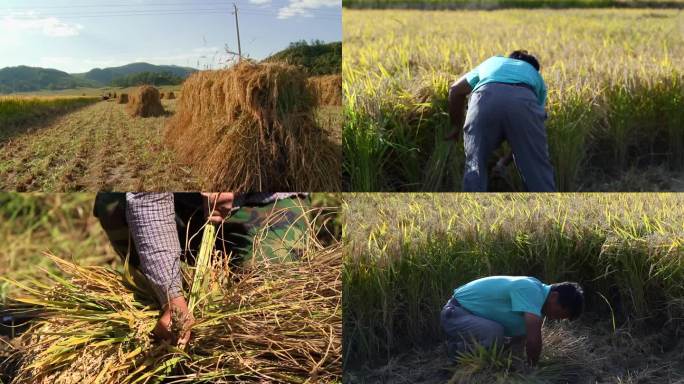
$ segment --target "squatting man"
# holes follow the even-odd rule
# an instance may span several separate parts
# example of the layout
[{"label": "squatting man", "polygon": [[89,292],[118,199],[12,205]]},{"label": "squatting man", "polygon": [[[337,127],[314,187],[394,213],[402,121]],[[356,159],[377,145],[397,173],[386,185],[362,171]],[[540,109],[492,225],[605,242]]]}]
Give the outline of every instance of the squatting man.
[{"label": "squatting man", "polygon": [[524,342],[528,365],[534,365],[538,362],[542,349],[542,323],[544,318],[555,320],[566,319],[575,320],[581,315],[584,305],[584,294],[582,289],[576,282],[565,282],[548,285],[533,277],[517,276],[491,276],[472,281],[455,289],[453,294],[441,311],[441,325],[447,336],[448,357],[453,360],[460,354],[470,351],[477,345],[489,348],[495,345],[502,346],[507,338],[515,344]]}]

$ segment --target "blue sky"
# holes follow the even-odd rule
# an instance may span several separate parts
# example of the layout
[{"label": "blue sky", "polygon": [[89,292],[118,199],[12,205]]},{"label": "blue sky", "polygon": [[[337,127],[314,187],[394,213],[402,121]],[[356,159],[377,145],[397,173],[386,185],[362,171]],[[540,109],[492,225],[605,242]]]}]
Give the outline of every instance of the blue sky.
[{"label": "blue sky", "polygon": [[[85,72],[93,68],[116,66],[140,61],[205,68],[220,68],[230,57],[225,51],[226,44],[231,51],[238,51],[232,1],[211,0],[0,0],[0,67],[23,65],[54,68],[71,73]],[[242,54],[259,60],[286,47],[290,41],[319,39],[328,42],[342,40],[341,0],[235,0],[238,8]]]}]

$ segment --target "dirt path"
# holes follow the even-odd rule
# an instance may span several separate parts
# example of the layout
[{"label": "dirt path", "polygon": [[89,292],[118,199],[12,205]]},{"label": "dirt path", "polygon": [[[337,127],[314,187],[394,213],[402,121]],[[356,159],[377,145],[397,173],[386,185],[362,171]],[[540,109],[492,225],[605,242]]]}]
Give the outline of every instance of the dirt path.
[{"label": "dirt path", "polygon": [[[38,127],[0,146],[0,188],[4,190],[33,191],[122,190],[182,190],[197,189],[197,184],[188,169],[176,165],[173,153],[165,148],[163,142],[164,124],[170,117],[148,118],[131,118],[125,112],[124,106],[111,102],[100,102],[63,117],[48,126]],[[163,100],[166,111],[174,112],[175,101]]]}]

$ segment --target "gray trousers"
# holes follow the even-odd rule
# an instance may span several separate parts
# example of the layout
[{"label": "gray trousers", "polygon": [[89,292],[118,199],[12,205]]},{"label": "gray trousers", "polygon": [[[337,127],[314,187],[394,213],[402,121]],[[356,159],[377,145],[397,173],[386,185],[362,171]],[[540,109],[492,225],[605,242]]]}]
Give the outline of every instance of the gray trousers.
[{"label": "gray trousers", "polygon": [[466,352],[477,344],[487,348],[496,344],[501,345],[504,340],[504,329],[502,325],[494,321],[480,317],[474,315],[462,307],[454,304],[454,300],[450,300],[443,308],[441,314],[441,324],[443,329],[447,336],[447,344],[449,357],[452,358],[456,357],[458,353]]},{"label": "gray trousers", "polygon": [[556,190],[553,170],[550,160],[546,133],[544,125],[546,114],[543,107],[539,105],[533,91],[525,87],[501,83],[490,83],[484,85],[471,95],[464,125],[464,148],[466,157],[463,184],[463,192],[487,192],[487,160],[505,139],[511,146],[516,166],[519,170],[526,188],[529,192],[550,192]]}]

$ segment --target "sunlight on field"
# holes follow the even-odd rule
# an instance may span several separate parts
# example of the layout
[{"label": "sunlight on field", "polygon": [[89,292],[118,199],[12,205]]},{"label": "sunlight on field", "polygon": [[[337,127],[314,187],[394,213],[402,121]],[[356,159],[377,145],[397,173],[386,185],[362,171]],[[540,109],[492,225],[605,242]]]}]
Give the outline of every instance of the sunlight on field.
[{"label": "sunlight on field", "polygon": [[[534,276],[545,282],[577,281],[585,288],[587,324],[603,330],[602,337],[613,336],[612,345],[632,360],[640,353],[665,354],[676,350],[676,339],[666,343],[669,334],[682,331],[684,314],[684,285],[684,230],[681,219],[684,215],[684,197],[674,194],[565,194],[547,195],[511,194],[489,195],[437,194],[356,194],[346,196],[343,203],[345,252],[344,273],[344,326],[347,364],[360,363],[374,359],[384,361],[401,352],[440,341],[439,312],[455,287],[477,278],[492,275],[519,275]],[[650,342],[637,351],[615,346],[630,344],[631,336]],[[658,353],[658,345],[666,346]]]},{"label": "sunlight on field", "polygon": [[490,56],[505,55],[516,49],[526,49],[538,56],[549,90],[547,130],[552,160],[559,190],[578,190],[597,181],[608,181],[631,169],[658,165],[674,172],[684,170],[684,71],[684,15],[674,10],[561,10],[449,11],[346,10],[343,15],[345,42],[343,69],[346,122],[344,132],[347,182],[353,190],[460,190],[463,156],[462,146],[441,140],[450,129],[446,112],[447,92],[450,83]]},{"label": "sunlight on field", "polygon": [[51,116],[60,115],[81,107],[97,102],[98,98],[87,97],[37,96],[4,96],[0,98],[0,127],[6,129],[0,131],[0,143],[5,136],[12,133],[10,128],[38,121]]}]

